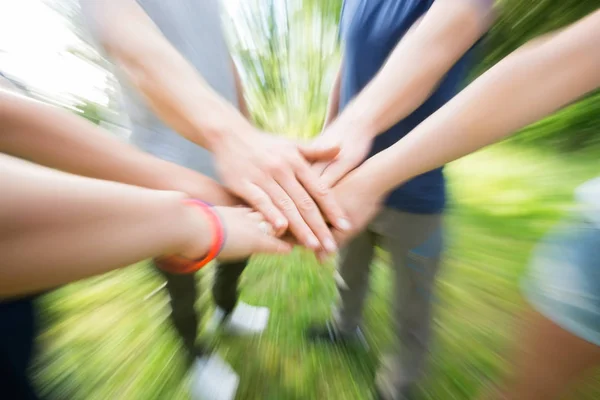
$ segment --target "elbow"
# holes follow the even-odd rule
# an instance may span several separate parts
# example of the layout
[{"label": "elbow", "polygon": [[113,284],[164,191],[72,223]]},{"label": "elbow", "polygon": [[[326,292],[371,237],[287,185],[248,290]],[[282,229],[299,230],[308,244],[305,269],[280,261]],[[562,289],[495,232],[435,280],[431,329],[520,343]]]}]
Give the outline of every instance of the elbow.
[{"label": "elbow", "polygon": [[102,38],[101,44],[112,61],[125,75],[130,82],[137,88],[142,88],[147,86],[156,80],[160,75],[158,63],[155,61],[161,59],[159,54],[149,44],[141,45],[134,43],[130,44],[114,39],[110,33]]}]

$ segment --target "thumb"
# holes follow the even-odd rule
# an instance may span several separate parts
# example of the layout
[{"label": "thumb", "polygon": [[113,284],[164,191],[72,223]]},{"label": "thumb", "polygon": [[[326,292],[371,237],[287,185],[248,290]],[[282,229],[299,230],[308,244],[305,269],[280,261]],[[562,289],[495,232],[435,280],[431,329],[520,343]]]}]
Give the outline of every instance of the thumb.
[{"label": "thumb", "polygon": [[349,164],[346,160],[336,160],[328,165],[321,174],[321,178],[324,184],[330,187],[334,186],[352,170],[354,166]]},{"label": "thumb", "polygon": [[338,142],[321,140],[318,139],[308,144],[298,144],[298,149],[305,159],[310,162],[321,161],[328,161],[332,160],[339,154],[340,150],[340,145]]}]

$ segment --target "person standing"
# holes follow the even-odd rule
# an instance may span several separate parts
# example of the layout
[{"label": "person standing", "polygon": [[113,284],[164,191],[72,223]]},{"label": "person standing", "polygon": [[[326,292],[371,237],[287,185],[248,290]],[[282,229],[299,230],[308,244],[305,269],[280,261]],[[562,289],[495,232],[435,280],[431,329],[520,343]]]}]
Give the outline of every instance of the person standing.
[{"label": "person standing", "polygon": [[[347,175],[334,189],[355,229],[351,235],[367,224],[380,208],[386,195],[403,182],[510,136],[526,126],[567,106],[600,87],[600,11],[595,11],[575,23],[527,42],[487,71],[443,107],[395,144],[367,161],[359,168]],[[516,339],[509,374],[498,389],[482,395],[482,399],[507,400],[559,399],[575,381],[600,364],[600,269],[598,264],[600,244],[600,180],[596,178],[578,187],[575,192],[576,208],[543,238],[533,253],[522,287],[528,307],[519,319],[523,321],[523,330]],[[339,243],[347,240],[347,235],[337,235]]]},{"label": "person standing", "polygon": [[[333,157],[337,149],[302,153],[296,144],[264,134],[251,125],[240,80],[229,52],[221,23],[219,0],[184,0],[168,1],[142,0],[81,0],[83,15],[93,39],[116,65],[116,75],[123,89],[126,108],[132,124],[131,141],[140,148],[158,157],[190,168],[217,179],[259,211],[282,233],[287,227],[304,245],[315,250],[336,251],[332,234],[321,215],[320,207],[339,228],[346,223],[328,190],[324,190],[305,157]],[[164,273],[171,302],[173,323],[182,339],[193,366],[193,389],[200,399],[231,399],[235,394],[239,379],[227,363],[196,342],[199,320],[194,305],[198,298],[195,277]],[[212,322],[237,333],[259,333],[266,327],[269,311],[266,307],[255,307],[238,301],[238,285],[240,277],[247,265],[246,261],[217,265],[212,294],[217,308]]]},{"label": "person standing", "polygon": [[[490,26],[493,1],[489,0],[381,0],[344,0],[340,22],[343,59],[331,93],[324,131],[314,145],[341,142],[340,155],[331,162],[316,163],[314,167],[332,187],[358,164],[393,145],[454,96],[459,90],[470,68],[471,49]],[[377,378],[376,390],[379,397],[387,399],[410,399],[414,392],[414,384],[421,375],[428,348],[431,326],[431,298],[442,250],[442,215],[446,200],[443,170],[439,168],[413,178],[388,193],[384,207],[370,223],[343,247],[339,263],[341,301],[331,322],[310,327],[308,334],[312,340],[340,343],[356,340],[364,341],[360,326],[375,246],[380,245],[390,252],[395,275],[395,331],[399,349],[386,361]]]},{"label": "person standing", "polygon": [[[107,180],[157,190],[181,192],[220,206],[239,206],[241,201],[215,181],[194,171],[155,157],[119,140],[88,121],[69,112],[30,99],[22,95],[0,90],[0,118],[3,128],[0,138],[0,152],[18,158],[35,162],[54,169],[101,180]],[[44,291],[64,282],[49,280],[43,285],[23,292],[16,296],[0,296],[0,387],[7,398],[22,399],[38,399],[38,394],[30,378],[29,368],[36,352],[35,339],[40,328],[37,316],[37,301]],[[6,261],[3,266],[20,265],[19,272],[40,265],[20,259],[22,263]],[[107,253],[90,258],[101,264]],[[15,291],[18,287],[13,283],[9,288]],[[24,279],[29,284],[34,283],[33,279]],[[81,267],[85,271],[85,264],[82,260]],[[169,236],[161,232],[163,238]],[[111,265],[102,265],[105,269]]]}]

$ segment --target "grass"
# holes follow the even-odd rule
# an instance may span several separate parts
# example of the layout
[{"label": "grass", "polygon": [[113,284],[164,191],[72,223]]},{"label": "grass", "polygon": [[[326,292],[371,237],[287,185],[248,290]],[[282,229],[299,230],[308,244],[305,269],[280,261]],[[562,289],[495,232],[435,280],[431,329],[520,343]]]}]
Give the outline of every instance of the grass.
[{"label": "grass", "polygon": [[[597,173],[597,154],[550,156],[512,147],[500,146],[476,154],[448,167],[453,201],[448,213],[447,226],[448,249],[438,287],[435,324],[436,335],[428,377],[421,385],[420,398],[431,400],[474,399],[484,383],[498,377],[508,368],[506,357],[518,314],[524,305],[518,293],[518,280],[526,265],[530,250],[539,238],[569,207],[573,188]],[[161,280],[145,263],[68,286],[47,295],[44,300],[43,317],[46,328],[40,338],[43,351],[39,359],[37,380],[43,393],[58,399],[187,399],[182,358],[177,341],[167,322],[168,306]],[[289,257],[257,257],[243,277],[242,300],[271,307],[271,318],[267,332],[256,338],[209,337],[241,376],[238,399],[292,400],[309,399],[347,400],[368,399],[379,357],[391,343],[389,298],[392,290],[384,253],[377,260],[372,278],[372,292],[365,315],[366,330],[371,347],[369,352],[309,345],[303,337],[303,331],[311,322],[327,320],[336,295],[332,274],[333,266],[319,266],[305,252],[297,251]],[[600,385],[596,375],[569,398],[583,400],[600,399]],[[207,317],[212,307],[207,290],[197,304]],[[202,286],[209,287],[211,269],[201,277]]]}]

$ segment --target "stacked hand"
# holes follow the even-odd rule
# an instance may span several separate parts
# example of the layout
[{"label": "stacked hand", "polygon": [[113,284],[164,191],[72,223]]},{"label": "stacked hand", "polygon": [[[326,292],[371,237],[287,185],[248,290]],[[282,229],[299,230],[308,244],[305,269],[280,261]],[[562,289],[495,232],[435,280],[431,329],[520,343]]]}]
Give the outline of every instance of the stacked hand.
[{"label": "stacked hand", "polygon": [[330,126],[326,127],[320,136],[312,143],[311,148],[328,148],[334,146],[340,146],[339,154],[333,159],[320,160],[313,164],[313,170],[319,174],[323,183],[329,187],[333,187],[345,176],[365,160],[371,148],[372,142],[369,135],[361,130],[339,121],[334,121]]},{"label": "stacked hand", "polygon": [[[367,157],[372,145],[372,135],[360,128],[338,119],[324,129],[321,135],[312,143],[312,147],[328,147],[337,144],[341,148],[334,160],[319,161],[313,164],[313,169],[320,177],[324,184],[331,188],[338,203],[343,209],[351,223],[352,229],[343,232],[338,230],[333,231],[337,242],[341,244],[363,229],[379,210],[383,195],[376,186],[374,177],[366,175],[362,168],[356,169]],[[321,252],[320,259],[325,255]]]},{"label": "stacked hand", "polygon": [[[273,234],[279,236],[287,232],[299,243],[323,256],[336,250],[339,244],[364,227],[375,214],[379,207],[381,197],[369,187],[372,179],[358,170],[349,173],[364,160],[371,146],[371,141],[368,136],[345,129],[340,125],[333,124],[323,135],[308,145],[303,145],[255,130],[224,140],[214,151],[218,171],[225,185],[261,214],[273,229]],[[231,232],[238,230],[233,223]]]},{"label": "stacked hand", "polygon": [[325,250],[333,253],[337,247],[332,234],[326,223],[325,218],[336,228],[343,231],[349,229],[348,221],[330,189],[312,168],[310,162],[334,159],[340,148],[334,145],[325,147],[301,147],[290,141],[263,133],[256,130],[250,131],[225,139],[214,150],[218,171],[225,185],[242,198],[252,207],[263,214],[268,222],[274,226],[277,233],[281,234],[288,229],[300,243],[313,250]]}]

